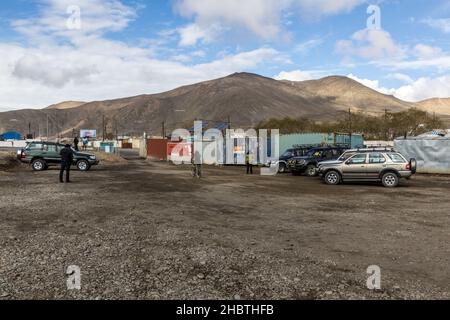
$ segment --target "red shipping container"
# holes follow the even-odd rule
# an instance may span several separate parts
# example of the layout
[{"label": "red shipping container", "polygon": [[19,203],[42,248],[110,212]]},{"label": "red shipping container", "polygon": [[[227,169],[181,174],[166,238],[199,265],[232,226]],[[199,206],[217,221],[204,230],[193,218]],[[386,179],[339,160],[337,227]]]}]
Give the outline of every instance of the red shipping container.
[{"label": "red shipping container", "polygon": [[148,157],[152,160],[162,161],[166,161],[167,159],[167,146],[170,140],[168,139],[148,139],[147,142],[147,153]]}]

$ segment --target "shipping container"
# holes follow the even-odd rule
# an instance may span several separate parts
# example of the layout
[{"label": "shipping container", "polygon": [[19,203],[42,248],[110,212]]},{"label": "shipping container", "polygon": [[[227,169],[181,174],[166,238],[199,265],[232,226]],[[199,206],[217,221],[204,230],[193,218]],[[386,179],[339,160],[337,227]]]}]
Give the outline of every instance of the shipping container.
[{"label": "shipping container", "polygon": [[0,140],[7,141],[12,141],[21,140],[21,134],[17,132],[6,132],[0,135]]},{"label": "shipping container", "polygon": [[147,140],[147,154],[149,159],[153,160],[162,161],[166,161],[167,159],[167,152],[168,144],[170,141],[169,139],[161,138],[151,138]]}]

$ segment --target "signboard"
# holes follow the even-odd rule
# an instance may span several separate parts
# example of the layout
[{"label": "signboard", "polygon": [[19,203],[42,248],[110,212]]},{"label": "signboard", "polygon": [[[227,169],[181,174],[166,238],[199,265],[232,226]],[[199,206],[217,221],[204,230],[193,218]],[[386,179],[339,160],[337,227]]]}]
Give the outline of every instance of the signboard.
[{"label": "signboard", "polygon": [[80,130],[80,137],[82,138],[86,137],[92,139],[96,139],[97,137],[97,131],[95,130]]}]

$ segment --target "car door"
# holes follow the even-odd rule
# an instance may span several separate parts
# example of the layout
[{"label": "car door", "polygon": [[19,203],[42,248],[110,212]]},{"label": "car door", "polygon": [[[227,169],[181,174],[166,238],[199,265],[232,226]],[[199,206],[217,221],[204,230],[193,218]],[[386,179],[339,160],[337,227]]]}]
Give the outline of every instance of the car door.
[{"label": "car door", "polygon": [[387,160],[383,154],[381,153],[374,152],[369,154],[368,163],[366,167],[367,175],[368,179],[375,179],[373,180],[379,179],[380,173],[382,169],[386,167],[386,162]]},{"label": "car door", "polygon": [[343,175],[343,180],[365,180],[367,177],[366,171],[367,159],[368,154],[364,153],[357,153],[352,157],[347,160],[344,164],[342,169]]},{"label": "car door", "polygon": [[44,157],[48,163],[50,163],[55,164],[60,163],[61,159],[57,145],[53,144],[49,144],[44,146]]},{"label": "car door", "polygon": [[35,142],[31,142],[25,149],[25,151],[27,155],[27,159],[30,160],[36,157],[40,157],[42,155],[43,149],[43,144],[41,143]]}]

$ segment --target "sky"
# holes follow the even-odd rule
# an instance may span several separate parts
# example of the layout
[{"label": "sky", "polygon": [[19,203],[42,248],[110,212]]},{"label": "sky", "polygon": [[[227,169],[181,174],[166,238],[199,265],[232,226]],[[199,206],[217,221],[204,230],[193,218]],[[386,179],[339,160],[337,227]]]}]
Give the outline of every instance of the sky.
[{"label": "sky", "polygon": [[391,94],[408,101],[417,101],[434,97],[450,97],[450,0],[186,0],[9,0],[0,2],[0,111],[24,108],[40,108],[66,100],[89,101],[102,100],[161,92],[185,85],[222,77],[237,72],[250,72],[277,79],[300,81],[335,75],[347,76],[385,94]]}]

